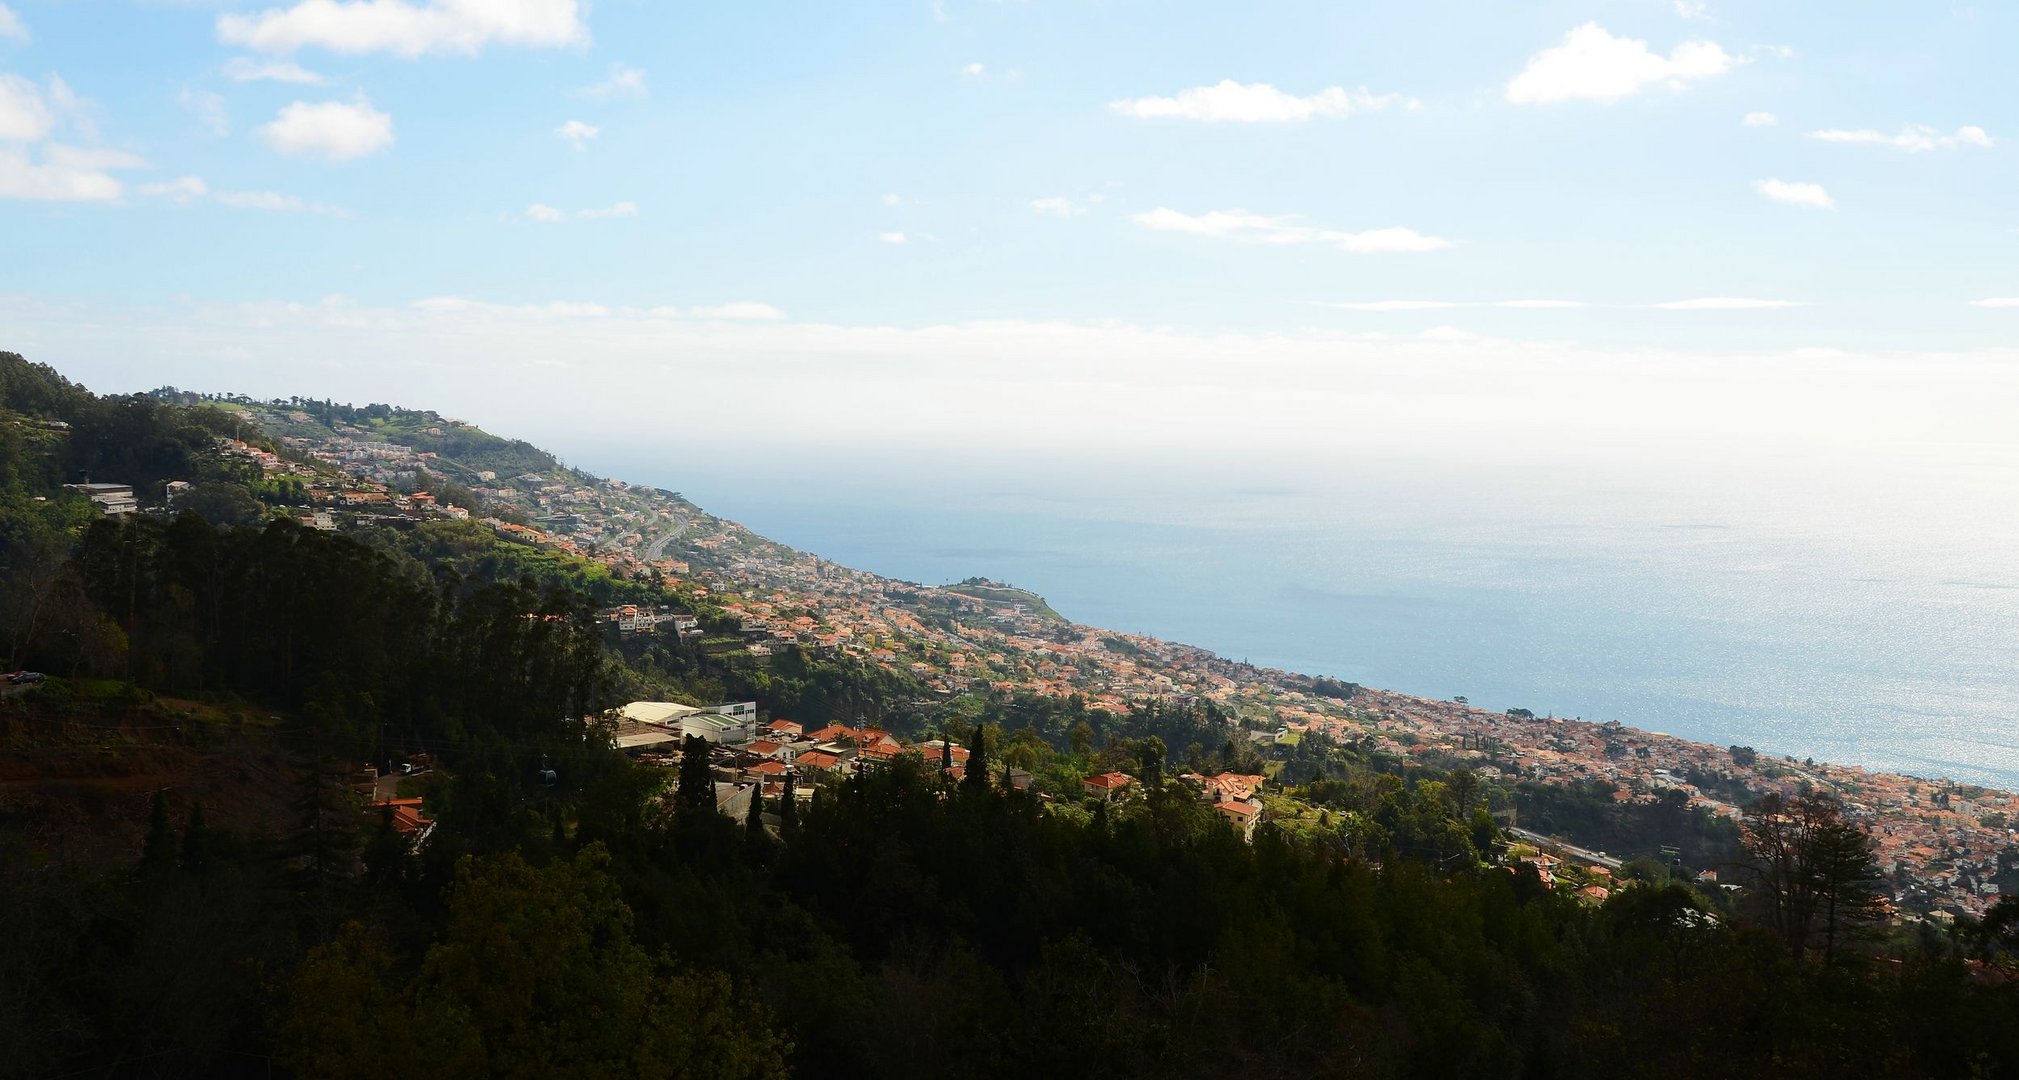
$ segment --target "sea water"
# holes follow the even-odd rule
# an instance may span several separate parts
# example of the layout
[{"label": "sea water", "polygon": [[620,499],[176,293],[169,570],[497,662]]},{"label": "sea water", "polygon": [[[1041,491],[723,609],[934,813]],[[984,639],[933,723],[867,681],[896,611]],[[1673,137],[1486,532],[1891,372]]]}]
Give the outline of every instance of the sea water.
[{"label": "sea water", "polygon": [[2019,780],[2019,560],[1993,506],[1916,506],[1858,484],[1763,488],[1739,473],[1716,485],[1599,479],[1576,468],[1486,469],[1411,462],[1196,464],[1134,460],[848,460],[846,455],[789,460],[609,455],[599,464],[614,475],[663,486],[773,539],[859,569],[930,585],[983,575],[1034,590],[1073,621],[1195,644],[1235,659],[1486,707],[1607,720],[1705,742],[2015,789]]}]

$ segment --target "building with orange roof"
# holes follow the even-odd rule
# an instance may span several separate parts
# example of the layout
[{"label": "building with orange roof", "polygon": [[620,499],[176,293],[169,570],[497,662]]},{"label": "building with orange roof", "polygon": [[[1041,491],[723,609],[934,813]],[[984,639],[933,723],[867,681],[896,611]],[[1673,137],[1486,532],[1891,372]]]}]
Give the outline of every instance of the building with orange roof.
[{"label": "building with orange roof", "polygon": [[1088,793],[1109,801],[1117,800],[1127,788],[1135,783],[1135,778],[1125,773],[1117,771],[1112,771],[1087,778],[1082,784]]},{"label": "building with orange roof", "polygon": [[802,770],[813,770],[835,772],[840,771],[844,766],[843,758],[835,754],[815,750],[799,754],[795,760],[795,765]]},{"label": "building with orange roof", "polygon": [[424,841],[435,825],[433,820],[425,817],[421,811],[423,798],[396,798],[373,803],[373,808],[381,812],[394,829],[414,844]]}]

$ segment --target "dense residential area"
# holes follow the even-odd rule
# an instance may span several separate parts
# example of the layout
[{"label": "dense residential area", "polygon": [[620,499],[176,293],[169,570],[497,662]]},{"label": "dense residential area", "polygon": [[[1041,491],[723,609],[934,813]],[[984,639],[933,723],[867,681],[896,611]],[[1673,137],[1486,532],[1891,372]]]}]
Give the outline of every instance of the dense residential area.
[{"label": "dense residential area", "polygon": [[2019,952],[2008,794],[1698,745],[1635,729],[1411,697],[1227,661],[1202,649],[1072,624],[1034,595],[985,578],[936,587],[880,578],[774,544],[671,493],[587,476],[530,447],[427,412],[181,394],[99,397],[18,356],[0,353],[0,667],[0,918],[17,946],[0,955],[0,1075],[410,1075],[888,1076],[1555,1075],[1594,1061],[1647,1076],[2007,1075]]},{"label": "dense residential area", "polygon": [[[2019,878],[2019,795],[1977,787],[1698,744],[1628,727],[1414,697],[1228,661],[1202,649],[1068,622],[1033,595],[979,578],[945,588],[897,581],[832,563],[765,539],[668,491],[590,476],[456,420],[382,406],[359,412],[313,403],[226,402],[289,454],[291,461],[233,442],[227,451],[254,457],[268,476],[303,479],[309,499],[304,525],[359,528],[403,520],[475,518],[507,540],[582,558],[625,580],[651,583],[664,597],[659,614],[621,616],[625,634],[643,633],[655,619],[681,618],[687,633],[699,632],[690,611],[707,610],[734,621],[734,651],[763,662],[782,648],[844,653],[918,683],[939,706],[976,696],[1036,697],[1120,715],[1145,702],[1210,703],[1259,747],[1312,732],[1397,762],[1471,769],[1490,784],[1599,787],[1622,806],[1681,798],[1690,810],[1735,823],[1744,805],[1761,796],[1819,787],[1841,796],[1853,818],[1871,830],[1896,914],[1903,919],[1981,917]],[[463,506],[421,488],[445,481]],[[454,448],[479,447],[464,461]]]}]

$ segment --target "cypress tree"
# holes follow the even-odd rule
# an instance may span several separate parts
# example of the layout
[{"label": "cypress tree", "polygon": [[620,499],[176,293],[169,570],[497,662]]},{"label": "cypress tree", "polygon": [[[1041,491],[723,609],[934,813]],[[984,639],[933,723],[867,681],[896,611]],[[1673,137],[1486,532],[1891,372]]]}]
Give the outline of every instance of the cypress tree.
[{"label": "cypress tree", "polygon": [[798,822],[795,796],[792,779],[789,775],[786,780],[786,788],[779,811],[781,821],[780,828],[781,839],[789,842],[795,837],[798,830]]},{"label": "cypress tree", "polygon": [[978,792],[988,790],[988,771],[986,761],[986,731],[982,724],[976,723],[968,748],[969,754],[962,783],[966,789]]},{"label": "cypress tree", "polygon": [[709,744],[699,736],[688,735],[682,743],[682,757],[678,772],[676,791],[676,807],[683,812],[713,810],[715,803]]},{"label": "cypress tree", "polygon": [[763,839],[764,835],[762,816],[764,801],[761,782],[757,782],[754,788],[745,821],[746,837],[754,842]]}]

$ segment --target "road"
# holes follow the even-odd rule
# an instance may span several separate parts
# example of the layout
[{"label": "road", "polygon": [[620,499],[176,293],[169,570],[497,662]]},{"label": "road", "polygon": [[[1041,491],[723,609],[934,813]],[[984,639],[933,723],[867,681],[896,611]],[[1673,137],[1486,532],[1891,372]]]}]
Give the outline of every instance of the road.
[{"label": "road", "polygon": [[1616,871],[1621,866],[1621,860],[1601,853],[1569,844],[1561,840],[1520,828],[1509,827],[1503,831],[1520,839],[1558,849],[1574,858],[1606,867]]},{"label": "road", "polygon": [[687,528],[688,520],[685,515],[676,514],[676,524],[672,530],[654,540],[648,546],[642,560],[649,563],[662,558],[666,547],[680,537]]}]

